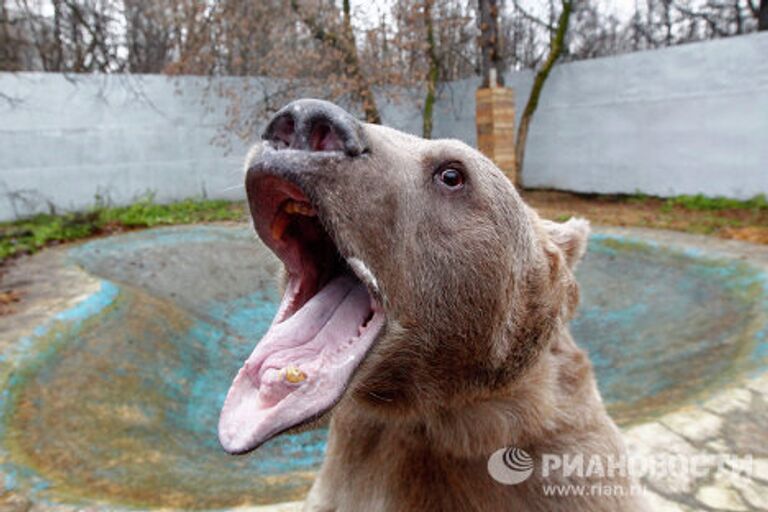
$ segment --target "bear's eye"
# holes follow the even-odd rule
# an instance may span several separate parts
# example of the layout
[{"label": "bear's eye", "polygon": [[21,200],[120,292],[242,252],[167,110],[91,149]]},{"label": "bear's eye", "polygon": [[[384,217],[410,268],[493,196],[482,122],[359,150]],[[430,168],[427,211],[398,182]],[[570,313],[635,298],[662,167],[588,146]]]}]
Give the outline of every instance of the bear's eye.
[{"label": "bear's eye", "polygon": [[440,184],[450,190],[457,190],[463,187],[465,181],[464,174],[458,169],[454,167],[446,167],[436,172],[436,177]]}]

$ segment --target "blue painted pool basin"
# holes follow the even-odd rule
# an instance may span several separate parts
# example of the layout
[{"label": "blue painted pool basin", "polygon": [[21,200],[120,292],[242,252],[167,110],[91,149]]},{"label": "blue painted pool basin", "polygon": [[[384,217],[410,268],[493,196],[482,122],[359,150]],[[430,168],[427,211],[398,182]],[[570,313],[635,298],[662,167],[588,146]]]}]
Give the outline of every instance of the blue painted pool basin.
[{"label": "blue painted pool basin", "polygon": [[[6,485],[48,504],[67,503],[114,507],[213,509],[298,499],[305,493],[324,452],[325,432],[318,430],[279,437],[249,456],[231,457],[220,449],[216,435],[217,416],[232,377],[270,323],[278,300],[274,276],[279,265],[246,227],[199,226],[150,230],[93,241],[69,250],[70,262],[101,278],[101,290],[18,343],[25,350],[23,369],[12,376],[2,399],[2,445]],[[763,371],[768,355],[768,280],[761,270],[737,260],[712,257],[709,253],[671,249],[639,238],[596,235],[577,274],[582,287],[582,304],[571,328],[578,343],[589,351],[605,402],[620,425],[640,421],[698,398],[743,373]]]}]

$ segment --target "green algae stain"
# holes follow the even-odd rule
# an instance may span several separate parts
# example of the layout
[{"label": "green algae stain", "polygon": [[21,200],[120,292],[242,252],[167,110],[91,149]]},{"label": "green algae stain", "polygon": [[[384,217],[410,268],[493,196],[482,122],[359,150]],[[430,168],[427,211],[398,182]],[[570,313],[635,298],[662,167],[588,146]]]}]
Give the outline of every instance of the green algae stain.
[{"label": "green algae stain", "polygon": [[[95,498],[138,507],[158,506],[191,509],[217,508],[295,499],[308,490],[309,474],[279,475],[265,478],[252,469],[252,460],[227,456],[217,445],[213,428],[205,429],[192,418],[185,417],[195,374],[214,362],[205,357],[198,341],[191,336],[198,321],[166,302],[125,288],[113,306],[71,330],[52,330],[37,344],[41,355],[13,377],[10,407],[14,414],[6,418],[6,444],[11,459],[36,473],[29,486],[48,482],[38,493],[42,499],[56,497],[69,501]],[[221,337],[223,333],[197,328],[198,333]],[[213,419],[219,411],[214,408],[209,415]]]},{"label": "green algae stain", "polygon": [[624,425],[647,420],[704,396],[718,387],[734,381],[744,374],[765,367],[766,359],[759,349],[766,344],[764,329],[768,322],[768,277],[756,268],[737,260],[724,258],[699,250],[680,250],[621,237],[597,236],[591,240],[585,263],[577,273],[582,286],[583,304],[571,327],[577,342],[588,350],[596,371],[599,386],[612,416]]}]

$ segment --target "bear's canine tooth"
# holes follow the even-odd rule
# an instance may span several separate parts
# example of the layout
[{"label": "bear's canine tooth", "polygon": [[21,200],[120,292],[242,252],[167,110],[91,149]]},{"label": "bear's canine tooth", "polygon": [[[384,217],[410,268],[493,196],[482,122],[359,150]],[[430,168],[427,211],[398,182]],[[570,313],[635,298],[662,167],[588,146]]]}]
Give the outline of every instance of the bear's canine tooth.
[{"label": "bear's canine tooth", "polygon": [[300,215],[310,217],[316,216],[316,212],[310,204],[305,202],[290,199],[281,205],[271,225],[271,234],[274,240],[281,240],[291,220],[290,215]]},{"label": "bear's canine tooth", "polygon": [[367,265],[361,260],[355,257],[350,257],[346,261],[364,283],[369,285],[376,293],[380,293],[380,291],[376,277],[374,275]]},{"label": "bear's canine tooth", "polygon": [[315,216],[316,212],[312,206],[309,203],[292,200],[288,200],[283,206],[283,210],[290,214],[298,214],[306,216]]}]

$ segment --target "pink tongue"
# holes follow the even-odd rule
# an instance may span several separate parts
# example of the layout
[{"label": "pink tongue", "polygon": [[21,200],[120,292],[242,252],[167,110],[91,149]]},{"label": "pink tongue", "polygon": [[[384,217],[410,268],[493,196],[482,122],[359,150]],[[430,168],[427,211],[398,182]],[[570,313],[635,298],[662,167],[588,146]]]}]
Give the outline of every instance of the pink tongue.
[{"label": "pink tongue", "polygon": [[[240,453],[253,449],[278,433],[306,421],[330,408],[341,396],[353,370],[365,354],[365,344],[356,342],[361,327],[372,312],[370,297],[364,285],[350,275],[340,275],[330,282],[287,320],[272,325],[235,377],[222,409],[219,422],[219,439],[225,450],[231,453]],[[287,368],[294,368],[294,375],[300,375],[297,382],[290,382],[286,377]]]}]

